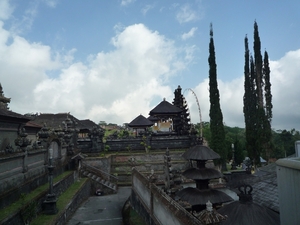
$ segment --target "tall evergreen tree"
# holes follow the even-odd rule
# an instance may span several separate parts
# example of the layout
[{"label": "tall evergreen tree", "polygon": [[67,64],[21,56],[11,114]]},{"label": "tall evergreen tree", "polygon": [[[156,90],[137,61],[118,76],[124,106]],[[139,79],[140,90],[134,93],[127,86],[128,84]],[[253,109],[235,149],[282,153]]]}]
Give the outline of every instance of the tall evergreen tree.
[{"label": "tall evergreen tree", "polygon": [[210,113],[209,111],[210,119],[211,141],[209,144],[212,149],[220,154],[221,158],[220,162],[222,165],[222,169],[226,171],[227,150],[225,146],[225,135],[222,112],[220,106],[220,98],[217,81],[217,69],[214,45],[212,23],[210,26],[210,35],[209,52],[209,56],[208,60],[209,64],[209,79]]},{"label": "tall evergreen tree", "polygon": [[[250,59],[249,56],[248,40],[246,36],[245,41],[245,65],[244,69],[245,77],[244,111],[246,130],[246,148],[250,157],[254,160],[255,165],[260,165],[260,156],[263,154],[268,160],[271,150],[271,139],[272,133],[271,129],[272,109],[272,101],[269,62],[267,52],[265,52],[263,61],[260,49],[261,51],[261,46],[257,23],[255,20],[254,27],[254,61],[251,55]],[[249,66],[249,59],[250,61],[250,69]]]},{"label": "tall evergreen tree", "polygon": [[272,152],[272,142],[271,144],[272,134],[271,124],[272,118],[272,107],[273,109],[272,101],[271,86],[270,79],[270,75],[269,60],[267,51],[265,51],[264,55],[263,74],[265,86],[264,92],[265,90],[265,110],[264,129],[264,138],[265,138],[264,142],[264,146],[265,152],[264,152],[266,159],[269,159]]},{"label": "tall evergreen tree", "polygon": [[245,55],[244,78],[245,78],[244,85],[245,91],[243,100],[244,102],[244,107],[243,107],[245,122],[245,127],[246,145],[246,149],[249,155],[249,157],[254,158],[256,146],[255,147],[256,142],[255,133],[255,123],[253,122],[256,116],[256,98],[254,82],[254,65],[252,55],[250,58],[248,43],[248,39],[246,35],[244,42],[245,46]]}]

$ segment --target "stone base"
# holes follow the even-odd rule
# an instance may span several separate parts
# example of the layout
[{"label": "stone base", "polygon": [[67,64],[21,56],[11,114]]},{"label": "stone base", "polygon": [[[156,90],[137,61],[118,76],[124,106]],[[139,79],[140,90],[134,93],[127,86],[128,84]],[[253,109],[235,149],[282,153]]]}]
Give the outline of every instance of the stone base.
[{"label": "stone base", "polygon": [[48,194],[46,200],[43,202],[44,206],[44,214],[52,215],[57,214],[58,210],[56,206],[56,202],[57,200],[55,194]]}]

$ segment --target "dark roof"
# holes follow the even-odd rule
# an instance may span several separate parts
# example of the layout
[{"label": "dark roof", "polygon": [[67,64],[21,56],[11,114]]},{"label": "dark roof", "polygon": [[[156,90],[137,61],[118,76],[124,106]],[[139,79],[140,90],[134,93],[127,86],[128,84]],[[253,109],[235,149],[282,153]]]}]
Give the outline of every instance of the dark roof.
[{"label": "dark roof", "polygon": [[182,112],[182,109],[179,108],[173,105],[164,99],[161,103],[160,103],[154,108],[150,111],[149,115],[151,116],[156,115],[160,115],[162,114],[167,115],[171,115],[178,114]]},{"label": "dark roof", "polygon": [[94,122],[88,119],[84,119],[86,120],[78,120],[77,123],[78,123],[76,127],[80,129],[87,129],[91,130],[92,129],[95,127],[96,127],[100,129],[100,126],[98,125]]},{"label": "dark roof", "polygon": [[236,174],[232,173],[232,177],[228,184],[233,191],[238,192],[236,188],[238,186],[241,184],[250,184],[253,188],[252,195],[253,201],[260,205],[267,207],[279,213],[279,200],[278,189],[276,169],[276,163],[271,164],[258,168],[254,174],[242,174],[238,176],[233,176]]},{"label": "dark roof", "polygon": [[149,116],[147,119],[153,122],[155,122],[159,121],[159,118],[158,118],[154,116]]},{"label": "dark roof", "polygon": [[226,221],[222,222],[221,225],[243,224],[244,225],[264,225],[268,224],[273,225],[279,225],[280,221],[279,214],[267,208],[254,203],[250,204],[245,204],[238,202],[240,201],[235,201],[237,202],[234,202],[224,206],[218,210],[219,213],[227,217]]},{"label": "dark roof", "polygon": [[27,122],[31,119],[25,116],[14,112],[6,109],[0,109],[0,116],[1,118],[13,120],[16,119],[19,121],[23,122]]},{"label": "dark roof", "polygon": [[223,225],[239,224],[248,225],[261,225],[270,224],[275,225],[280,224],[280,219],[279,214],[268,208],[253,202],[252,197],[252,187],[247,184],[244,188],[240,188],[241,193],[239,194],[240,200],[235,202],[230,203],[224,206],[217,211],[225,216],[228,216],[227,220],[221,223]]},{"label": "dark roof", "polygon": [[202,180],[213,179],[223,177],[223,174],[217,170],[212,168],[200,168],[202,169],[196,168],[189,168],[181,174],[187,178],[195,180]]},{"label": "dark roof", "polygon": [[77,124],[79,120],[73,116],[68,113],[64,113],[52,114],[44,113],[35,117],[34,122],[39,124],[42,125],[46,124],[47,127],[56,129],[60,128],[64,128],[64,125],[67,119],[69,118],[73,123],[73,124]]},{"label": "dark roof", "polygon": [[43,126],[32,121],[28,121],[25,125],[26,127],[37,128],[42,128]]},{"label": "dark roof", "polygon": [[246,183],[250,184],[253,188],[252,197],[253,197],[253,201],[260,205],[262,205],[271,209],[275,211],[279,212],[279,202],[278,187],[276,169],[276,165],[277,164],[273,163],[266,166],[258,168],[258,170],[250,179],[246,180]]},{"label": "dark roof", "polygon": [[154,123],[149,120],[142,115],[140,115],[138,116],[127,125],[130,127],[149,127],[153,125]]},{"label": "dark roof", "polygon": [[183,189],[176,193],[177,196],[182,200],[186,201],[192,205],[205,205],[209,201],[213,204],[223,203],[233,201],[233,199],[229,196],[223,192],[218,190],[212,189],[199,190],[199,189],[191,187],[188,187]]},{"label": "dark roof", "polygon": [[184,152],[182,156],[186,159],[191,160],[208,160],[219,159],[220,157],[220,155],[215,152],[211,149],[206,146],[202,145],[197,145],[192,147],[185,152]]}]

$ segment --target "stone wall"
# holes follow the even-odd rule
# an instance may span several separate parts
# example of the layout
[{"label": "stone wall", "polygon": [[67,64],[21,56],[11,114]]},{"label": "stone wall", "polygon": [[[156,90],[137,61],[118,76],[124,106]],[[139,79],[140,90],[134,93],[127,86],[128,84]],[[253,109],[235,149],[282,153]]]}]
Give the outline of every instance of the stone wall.
[{"label": "stone wall", "polygon": [[15,140],[16,140],[18,136],[18,132],[20,124],[15,122],[10,122],[0,121],[0,154],[2,154],[6,153],[5,148],[6,148],[8,144],[9,146],[10,144],[13,149],[16,149]]},{"label": "stone wall", "polygon": [[[58,196],[62,194],[70,185],[74,183],[76,177],[75,172],[73,172],[64,179],[58,182],[53,185],[53,192]],[[21,209],[13,214],[8,218],[7,217],[4,221],[0,221],[0,224],[6,225],[15,224],[23,224],[21,212],[23,210],[28,206],[24,205]],[[31,199],[33,200],[31,201],[36,203],[36,207],[37,213],[41,213],[43,210],[43,203],[45,200],[48,193],[48,189],[39,194],[35,199]],[[88,195],[90,195],[90,185],[88,186],[89,190]],[[48,180],[48,176],[45,176],[47,180]]]},{"label": "stone wall", "polygon": [[166,224],[179,225],[201,225],[201,222],[192,215],[166,194],[158,187],[154,184],[149,182],[144,176],[134,169],[132,173],[132,192],[130,200],[133,207],[144,219],[148,224],[153,225],[162,225]]},{"label": "stone wall", "polygon": [[[18,199],[21,193],[28,193],[34,189],[48,181],[46,176],[48,172],[47,168],[48,162],[48,153],[46,149],[40,149],[36,150],[32,150],[13,154],[8,154],[0,156],[0,209],[10,204]],[[54,171],[55,175],[61,174],[65,169],[67,165],[66,151],[62,148],[62,153],[60,157],[55,159],[55,163],[56,167]]]},{"label": "stone wall", "polygon": [[55,222],[56,225],[60,225],[66,224],[66,223],[71,217],[83,201],[87,199],[90,195],[91,189],[91,181],[89,178],[76,194],[71,201],[62,212],[60,212],[58,217],[56,221]]},{"label": "stone wall", "polygon": [[109,151],[130,151],[145,150],[145,145],[150,146],[149,150],[160,150],[169,148],[170,149],[182,149],[191,147],[194,142],[194,136],[150,136],[145,139],[141,137],[132,138],[124,139],[109,139],[103,144],[99,144],[99,148],[95,149],[91,149],[91,143],[87,140],[83,140],[79,141],[79,148],[82,152],[89,153],[95,153],[100,152],[105,150],[105,146],[109,146]]}]

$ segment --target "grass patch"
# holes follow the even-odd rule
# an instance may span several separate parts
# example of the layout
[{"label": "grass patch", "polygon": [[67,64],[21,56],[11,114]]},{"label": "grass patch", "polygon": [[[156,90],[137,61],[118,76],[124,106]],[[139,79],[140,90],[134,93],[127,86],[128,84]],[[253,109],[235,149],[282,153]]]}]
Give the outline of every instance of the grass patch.
[{"label": "grass patch", "polygon": [[[47,183],[45,184],[40,186],[29,193],[22,196],[20,196],[19,200],[11,204],[0,211],[0,221],[4,220],[4,219],[21,209],[23,206],[28,204],[42,193],[48,190],[49,184]],[[55,183],[61,180],[65,177],[74,172],[72,171],[67,171],[54,178],[53,181]]]},{"label": "grass patch", "polygon": [[135,209],[130,208],[130,216],[129,221],[130,225],[147,225],[140,215],[134,210]]},{"label": "grass patch", "polygon": [[32,225],[37,225],[44,224],[42,225],[53,224],[56,220],[56,219],[62,211],[70,202],[73,197],[77,192],[83,185],[86,181],[89,178],[83,178],[79,181],[77,181],[70,186],[65,192],[60,195],[57,201],[58,214],[54,215],[51,215],[41,214],[30,223]]}]

